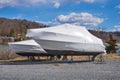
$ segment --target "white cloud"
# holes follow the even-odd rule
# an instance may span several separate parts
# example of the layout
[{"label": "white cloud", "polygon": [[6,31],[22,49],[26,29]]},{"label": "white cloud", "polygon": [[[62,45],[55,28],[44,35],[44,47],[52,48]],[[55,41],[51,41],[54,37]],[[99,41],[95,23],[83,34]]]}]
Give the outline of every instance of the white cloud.
[{"label": "white cloud", "polygon": [[12,7],[20,4],[17,3],[19,3],[18,0],[0,0],[0,8],[7,6],[12,6]]},{"label": "white cloud", "polygon": [[115,31],[120,31],[120,25],[116,25],[113,27],[117,30]]},{"label": "white cloud", "polygon": [[96,0],[61,0],[64,2],[78,2],[76,3],[84,2],[88,3],[92,3]]},{"label": "white cloud", "polygon": [[78,25],[87,26],[96,26],[104,21],[104,19],[96,17],[91,14],[86,12],[81,12],[83,13],[71,13],[67,15],[59,15],[53,22],[53,24],[62,24],[66,23]]},{"label": "white cloud", "polygon": [[47,0],[23,0],[27,3],[33,4],[42,3],[47,3]]},{"label": "white cloud", "polygon": [[61,7],[60,6],[60,2],[56,1],[54,3],[54,7],[57,8]]},{"label": "white cloud", "polygon": [[16,6],[31,6],[32,4],[32,6],[44,4],[51,3],[55,3],[53,1],[47,0],[0,0],[0,8],[7,6],[13,6],[11,7]]},{"label": "white cloud", "polygon": [[31,6],[32,4],[32,6],[44,4],[52,3],[55,8],[59,8],[61,6],[59,5],[65,2],[71,2],[69,1],[76,2],[81,2],[92,3],[96,1],[94,0],[0,0],[0,8],[2,8],[8,6],[14,7],[19,6]]},{"label": "white cloud", "polygon": [[93,3],[95,1],[93,0],[82,0],[85,2]]}]

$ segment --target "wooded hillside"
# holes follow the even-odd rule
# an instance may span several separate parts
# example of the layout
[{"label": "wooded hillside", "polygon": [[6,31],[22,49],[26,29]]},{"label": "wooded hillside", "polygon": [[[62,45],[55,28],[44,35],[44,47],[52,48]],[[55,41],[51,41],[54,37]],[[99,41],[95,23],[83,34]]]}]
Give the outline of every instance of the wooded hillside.
[{"label": "wooded hillside", "polygon": [[15,32],[19,34],[24,33],[22,32],[26,32],[26,29],[35,28],[39,28],[42,27],[40,28],[45,27],[47,26],[45,25],[41,23],[42,24],[34,22],[26,20],[13,19],[1,18],[0,19],[0,36],[11,36],[12,33]]}]

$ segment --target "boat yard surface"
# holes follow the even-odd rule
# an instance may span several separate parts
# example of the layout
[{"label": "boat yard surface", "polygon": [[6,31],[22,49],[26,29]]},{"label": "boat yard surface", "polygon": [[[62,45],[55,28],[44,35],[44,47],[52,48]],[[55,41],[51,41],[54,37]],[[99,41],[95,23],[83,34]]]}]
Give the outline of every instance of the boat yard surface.
[{"label": "boat yard surface", "polygon": [[97,64],[93,62],[75,61],[77,62],[69,63],[58,62],[44,61],[40,62],[38,61],[34,62],[30,61],[4,61],[0,62],[0,80],[120,80],[120,59],[113,59],[109,60],[105,60],[107,61],[104,63]]}]

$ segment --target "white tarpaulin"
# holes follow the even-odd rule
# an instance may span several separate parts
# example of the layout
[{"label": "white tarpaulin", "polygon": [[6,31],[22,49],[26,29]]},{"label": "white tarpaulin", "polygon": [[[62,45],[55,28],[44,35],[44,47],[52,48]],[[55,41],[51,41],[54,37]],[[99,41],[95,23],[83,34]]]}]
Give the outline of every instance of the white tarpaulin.
[{"label": "white tarpaulin", "polygon": [[40,44],[43,49],[54,50],[70,50],[74,51],[87,52],[104,52],[105,50],[105,46],[103,44],[102,40],[96,37],[90,33],[89,32],[86,28],[82,26],[78,26],[67,24],[62,24],[64,25],[60,25],[46,28],[29,29],[27,32],[27,35],[25,36],[30,37],[33,39],[39,44]]},{"label": "white tarpaulin", "polygon": [[9,45],[12,49],[12,50],[16,52],[20,52],[23,53],[21,52],[25,53],[24,52],[37,53],[46,53],[46,51],[38,44],[33,40],[24,40],[26,41],[22,41],[9,43]]}]

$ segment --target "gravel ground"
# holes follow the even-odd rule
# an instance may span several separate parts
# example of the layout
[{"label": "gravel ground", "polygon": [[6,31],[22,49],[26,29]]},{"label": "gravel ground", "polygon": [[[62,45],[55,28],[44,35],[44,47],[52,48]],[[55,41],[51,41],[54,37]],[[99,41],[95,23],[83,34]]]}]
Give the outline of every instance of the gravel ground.
[{"label": "gravel ground", "polygon": [[47,62],[0,62],[0,80],[120,80],[120,60],[108,60],[107,59],[106,64],[95,64],[92,62],[82,62],[68,63],[63,63]]}]

